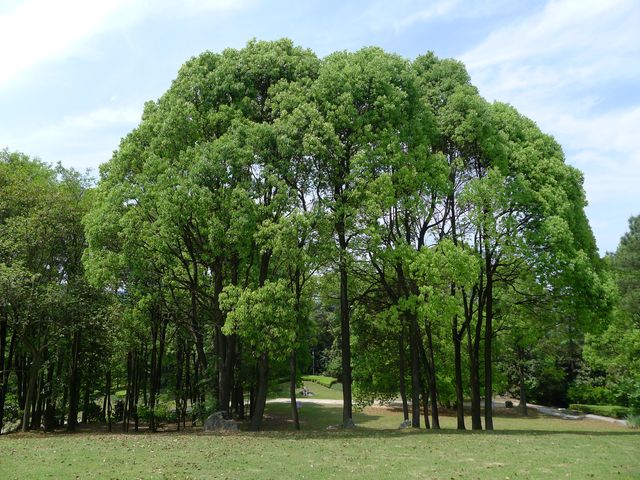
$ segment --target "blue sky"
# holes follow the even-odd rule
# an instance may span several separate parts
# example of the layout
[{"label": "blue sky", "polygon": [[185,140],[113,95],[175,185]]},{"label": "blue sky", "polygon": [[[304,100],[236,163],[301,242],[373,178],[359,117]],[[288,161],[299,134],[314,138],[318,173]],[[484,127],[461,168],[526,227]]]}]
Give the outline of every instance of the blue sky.
[{"label": "blue sky", "polygon": [[587,212],[601,252],[614,251],[621,235],[626,231],[628,216],[640,214],[640,4],[637,0],[592,0],[512,1],[506,0],[364,1],[168,0],[1,0],[0,5],[0,148],[6,147],[84,171],[107,161],[123,136],[138,124],[144,102],[157,99],[169,86],[181,65],[189,58],[206,50],[219,51],[227,47],[240,48],[251,38],[270,40],[285,36],[323,56],[337,50],[353,50],[373,44],[411,59],[432,49],[439,57],[453,57],[464,61],[475,84],[486,99],[509,102],[563,144],[568,162],[583,171],[588,202]]}]

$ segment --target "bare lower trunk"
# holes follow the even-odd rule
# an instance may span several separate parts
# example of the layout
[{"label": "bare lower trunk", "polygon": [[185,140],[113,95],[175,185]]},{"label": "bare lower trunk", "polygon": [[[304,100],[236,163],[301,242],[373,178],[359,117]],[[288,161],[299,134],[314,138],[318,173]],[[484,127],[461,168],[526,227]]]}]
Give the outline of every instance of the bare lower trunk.
[{"label": "bare lower trunk", "polygon": [[409,420],[409,411],[407,399],[406,388],[406,383],[405,379],[406,373],[406,362],[403,338],[404,336],[404,328],[399,337],[399,386],[400,394],[402,402],[403,410],[403,418],[405,422]]},{"label": "bare lower trunk", "polygon": [[80,380],[79,363],[81,340],[81,332],[79,330],[74,333],[72,352],[71,367],[69,385],[69,407],[67,423],[67,431],[73,431],[78,423],[78,411],[80,391]]},{"label": "bare lower trunk", "polygon": [[484,371],[485,408],[484,413],[486,430],[493,430],[493,394],[492,383],[493,379],[492,372],[492,350],[493,328],[492,319],[493,321],[493,280],[491,258],[487,253],[486,260],[486,264],[487,276],[486,280],[485,325]]},{"label": "bare lower trunk", "polygon": [[409,322],[410,342],[411,383],[412,393],[411,397],[412,401],[412,428],[420,428],[420,395],[422,388],[420,378],[419,341],[419,331],[415,316],[410,316]]},{"label": "bare lower trunk", "polygon": [[462,340],[458,331],[457,318],[455,316],[452,327],[452,334],[454,346],[454,362],[456,401],[457,430],[465,430],[464,407],[464,399],[462,379],[461,341]]},{"label": "bare lower trunk", "polygon": [[258,383],[255,398],[255,405],[254,407],[249,430],[256,431],[260,430],[266,402],[268,383],[268,371],[269,361],[267,353],[261,353],[258,364]]},{"label": "bare lower trunk", "polygon": [[[342,239],[340,244],[345,244],[341,251],[340,270],[340,302],[341,336],[342,370],[343,394],[343,427],[349,427],[353,426],[352,391],[351,348],[350,343],[350,307],[348,297],[348,278],[346,258],[346,240]],[[341,238],[345,236],[343,231]]]},{"label": "bare lower trunk", "polygon": [[290,398],[292,413],[292,418],[295,430],[300,430],[299,412],[297,406],[296,390],[297,372],[297,362],[296,353],[295,349],[291,352],[290,361]]}]

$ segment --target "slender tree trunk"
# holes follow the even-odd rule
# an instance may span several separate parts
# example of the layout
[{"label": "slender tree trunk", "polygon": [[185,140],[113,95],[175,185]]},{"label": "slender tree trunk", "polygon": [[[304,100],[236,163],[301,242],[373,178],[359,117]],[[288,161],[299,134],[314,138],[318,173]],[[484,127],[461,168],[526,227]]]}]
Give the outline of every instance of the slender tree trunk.
[{"label": "slender tree trunk", "polygon": [[3,340],[3,343],[0,354],[0,360],[2,363],[0,371],[0,434],[4,424],[4,419],[5,401],[8,388],[9,375],[12,365],[12,360],[14,355],[16,336],[15,329],[12,333],[9,348],[8,358],[5,359],[6,339],[6,333],[7,323],[4,323],[5,332],[0,332]]},{"label": "slender tree trunk", "polygon": [[425,429],[430,429],[431,427],[429,420],[428,398],[428,394],[426,386],[426,382],[423,382],[422,386],[421,397],[422,401],[423,415],[425,423]]},{"label": "slender tree trunk", "polygon": [[54,428],[56,423],[55,414],[55,400],[53,397],[53,382],[55,370],[55,365],[51,362],[47,370],[47,374],[44,395],[45,399],[44,418],[44,427],[45,431],[52,431]]},{"label": "slender tree trunk", "polygon": [[411,378],[412,382],[412,428],[420,428],[420,394],[422,389],[420,375],[419,347],[418,342],[420,341],[417,320],[414,315],[409,315],[410,347]]},{"label": "slender tree trunk", "polygon": [[481,409],[480,388],[478,376],[479,368],[478,353],[475,349],[475,344],[469,336],[468,344],[469,343],[468,347],[470,351],[470,382],[471,404],[472,428],[474,430],[482,430],[481,415]]},{"label": "slender tree trunk", "polygon": [[[472,430],[482,430],[481,411],[480,378],[480,349],[483,321],[484,299],[484,288],[482,279],[483,273],[481,273],[478,297],[477,318],[475,326],[475,336],[468,335],[468,351],[469,355],[471,402]],[[468,322],[471,326],[473,307],[471,304],[468,308],[469,316]]]},{"label": "slender tree trunk", "polygon": [[519,388],[520,393],[519,398],[519,407],[520,411],[523,416],[528,416],[527,399],[526,387],[525,380],[524,357],[524,353],[522,347],[517,347],[516,351],[518,356],[518,364]]},{"label": "slender tree trunk", "polygon": [[234,334],[228,336],[224,336],[220,331],[225,340],[222,345],[225,353],[221,356],[219,378],[219,409],[228,413],[231,413],[230,404],[231,394],[234,383],[234,371],[236,356],[236,350],[237,336]]},{"label": "slender tree trunk", "polygon": [[458,318],[456,314],[453,319],[452,326],[452,335],[454,346],[454,369],[456,398],[456,406],[457,428],[459,430],[465,430],[464,405],[464,396],[462,372],[461,346],[462,340],[461,335],[458,329]]},{"label": "slender tree trunk", "polygon": [[336,230],[338,235],[340,250],[339,268],[340,276],[340,303],[341,337],[342,371],[343,395],[343,427],[348,428],[353,427],[352,384],[351,349],[350,338],[350,307],[348,293],[348,276],[347,253],[348,242],[346,237],[344,213],[336,224]]},{"label": "slender tree trunk", "polygon": [[88,412],[90,401],[90,392],[89,385],[85,385],[83,400],[83,405],[82,418],[81,423],[86,424],[87,424],[89,420],[88,417],[89,412]]},{"label": "slender tree trunk", "polygon": [[485,337],[484,360],[484,374],[485,408],[484,413],[486,430],[493,430],[493,394],[492,383],[493,379],[492,372],[492,349],[493,327],[492,323],[493,315],[493,279],[491,259],[487,253],[486,258],[486,284],[485,293],[486,297],[485,308]]},{"label": "slender tree trunk", "polygon": [[21,355],[18,354],[15,364],[15,369],[17,387],[18,401],[20,410],[24,411],[25,407],[28,378],[27,365],[27,356],[25,352]]},{"label": "slender tree trunk", "polygon": [[297,364],[296,351],[294,348],[290,356],[290,398],[292,413],[292,418],[295,430],[300,430],[299,412],[297,406],[296,390],[297,370]]},{"label": "slender tree trunk", "polygon": [[[31,423],[31,430],[39,430],[42,423],[42,419],[43,401],[42,389],[44,382],[44,374],[40,373],[38,377],[36,392],[36,397],[33,403],[33,407]],[[46,352],[44,356],[46,359]]]},{"label": "slender tree trunk", "polygon": [[32,405],[36,393],[38,370],[39,372],[39,363],[38,358],[34,356],[30,367],[28,371],[25,375],[28,379],[26,388],[22,424],[22,431],[25,432],[29,430],[30,426],[30,414],[32,409]]},{"label": "slender tree trunk", "polygon": [[431,402],[432,428],[435,429],[440,429],[438,405],[437,384],[435,365],[435,359],[431,324],[425,321],[425,329],[427,334],[427,338],[429,351],[429,355],[427,358],[422,342],[419,342],[423,352],[428,361],[424,363],[428,373],[427,377],[429,393]]},{"label": "slender tree trunk", "polygon": [[258,382],[254,410],[251,419],[250,430],[255,431],[260,430],[262,419],[264,412],[266,401],[268,385],[268,379],[269,361],[267,353],[262,353],[259,358],[258,371]]},{"label": "slender tree trunk", "polygon": [[74,334],[73,340],[71,366],[69,385],[69,409],[67,423],[67,431],[74,431],[78,423],[78,413],[80,386],[80,381],[79,360],[81,349],[81,331],[77,330]]},{"label": "slender tree trunk", "polygon": [[105,397],[107,402],[106,409],[106,416],[108,428],[108,432],[112,432],[112,415],[111,392],[111,388],[112,378],[111,369],[109,369],[107,373],[106,380],[105,393]]},{"label": "slender tree trunk", "polygon": [[241,345],[238,345],[238,349],[235,368],[236,372],[234,376],[235,380],[234,392],[235,400],[235,408],[238,419],[244,420],[245,416],[244,393],[243,388],[243,384],[241,376],[242,369],[241,366],[242,357],[241,354]]},{"label": "slender tree trunk", "polygon": [[3,425],[5,397],[6,395],[4,385],[4,380],[7,375],[7,369],[5,364],[8,363],[5,359],[8,322],[8,314],[5,308],[3,307],[0,314],[0,392],[0,434],[1,434]]},{"label": "slender tree trunk", "polygon": [[180,427],[182,407],[183,374],[183,347],[180,340],[176,340],[177,345],[176,352],[176,367],[175,388],[174,395],[176,418],[177,431],[180,431]]},{"label": "slender tree trunk", "polygon": [[406,383],[405,379],[406,375],[406,358],[404,344],[404,327],[399,336],[399,386],[400,394],[402,402],[403,410],[403,418],[406,423],[409,419],[409,411],[407,399],[406,388]]},{"label": "slender tree trunk", "polygon": [[133,389],[134,367],[133,365],[134,361],[134,357],[132,351],[129,351],[127,355],[126,370],[127,370],[126,391],[122,414],[123,430],[128,433],[132,409],[133,399]]},{"label": "slender tree trunk", "polygon": [[151,359],[148,390],[149,394],[148,404],[149,412],[149,431],[156,432],[155,411],[156,396],[155,387],[155,369],[157,362],[157,351],[158,331],[157,318],[152,320],[152,342]]},{"label": "slender tree trunk", "polygon": [[[250,429],[256,431],[260,429],[265,407],[268,390],[269,359],[267,351],[260,354],[258,362],[258,382],[255,400],[255,406],[251,418]],[[263,287],[267,278],[271,255],[271,251],[266,251],[261,257],[259,279],[259,286]]]}]

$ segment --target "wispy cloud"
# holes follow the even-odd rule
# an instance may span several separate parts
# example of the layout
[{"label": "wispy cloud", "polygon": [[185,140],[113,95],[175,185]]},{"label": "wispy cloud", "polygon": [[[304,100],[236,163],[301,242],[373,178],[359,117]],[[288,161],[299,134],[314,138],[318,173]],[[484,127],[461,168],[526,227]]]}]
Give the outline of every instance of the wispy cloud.
[{"label": "wispy cloud", "polygon": [[446,19],[482,17],[490,15],[494,12],[512,8],[511,2],[507,0],[487,0],[483,2],[459,0],[443,0],[427,2],[412,0],[397,0],[391,2],[387,0],[379,0],[371,3],[363,12],[360,19],[374,31],[392,30],[399,33],[417,24]]},{"label": "wispy cloud", "polygon": [[[639,213],[634,199],[640,179],[640,104],[627,101],[624,89],[637,85],[640,80],[640,7],[635,0],[613,0],[606,2],[595,0],[551,0],[538,11],[493,31],[483,42],[458,57],[466,64],[474,82],[485,97],[511,103],[538,123],[543,130],[554,135],[564,147],[569,161],[585,172],[585,187],[590,205],[591,219],[602,250],[611,250],[626,227],[626,217]],[[604,205],[618,204],[618,209],[605,211]]]},{"label": "wispy cloud", "polygon": [[160,15],[185,16],[199,14],[206,11],[229,12],[244,9],[254,2],[250,0],[187,0],[180,2],[165,0],[34,0],[24,0],[20,2],[12,2],[0,11],[0,65],[0,87],[7,82],[17,79],[24,71],[42,62],[62,59],[77,54],[82,50],[84,42],[111,29],[134,23],[150,15]]},{"label": "wispy cloud", "polygon": [[23,132],[14,132],[2,141],[8,141],[12,149],[25,151],[32,155],[39,156],[43,152],[47,152],[45,160],[49,162],[64,161],[65,165],[81,170],[98,165],[108,160],[123,133],[129,131],[139,123],[142,113],[142,108],[101,108],[96,110],[65,117],[60,121],[43,127]]}]

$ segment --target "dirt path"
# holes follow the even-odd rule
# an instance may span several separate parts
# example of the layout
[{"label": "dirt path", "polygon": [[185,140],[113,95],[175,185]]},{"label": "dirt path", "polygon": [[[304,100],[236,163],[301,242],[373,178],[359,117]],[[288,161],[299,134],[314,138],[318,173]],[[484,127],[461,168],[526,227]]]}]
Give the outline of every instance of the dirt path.
[{"label": "dirt path", "polygon": [[[628,426],[625,420],[590,414],[582,414],[576,415],[565,410],[556,408],[543,406],[535,404],[527,403],[527,407],[545,415],[552,416],[568,420],[581,420],[588,419],[602,421],[619,425]],[[321,405],[330,405],[341,406],[344,402],[339,399],[325,399],[309,397],[297,397],[297,401],[301,403],[313,403]],[[495,409],[504,409],[505,401],[510,400],[517,406],[518,400],[504,397],[498,397],[493,401]],[[282,397],[268,400],[267,403],[290,403],[290,399]],[[376,404],[378,407],[384,405]],[[394,403],[392,406],[396,406]]]}]

